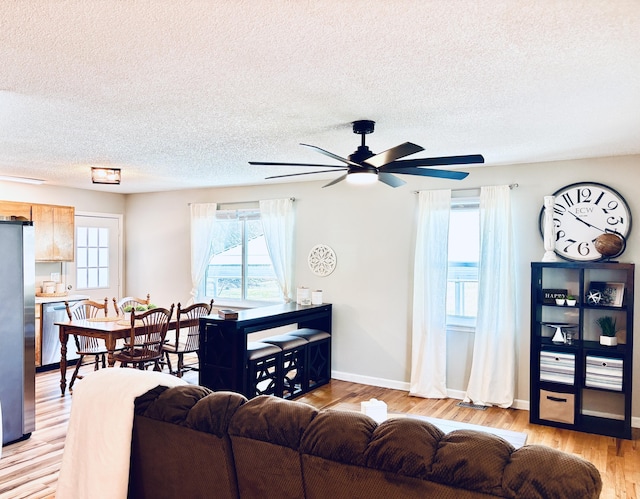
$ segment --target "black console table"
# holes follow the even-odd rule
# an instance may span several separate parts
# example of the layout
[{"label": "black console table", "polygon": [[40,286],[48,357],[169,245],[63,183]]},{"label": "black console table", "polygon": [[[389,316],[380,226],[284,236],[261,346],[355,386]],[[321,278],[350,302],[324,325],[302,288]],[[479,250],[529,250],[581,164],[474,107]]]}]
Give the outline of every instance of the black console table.
[{"label": "black console table", "polygon": [[213,315],[200,318],[199,384],[214,390],[228,390],[248,395],[247,369],[247,336],[251,333],[297,323],[299,328],[311,328],[318,329],[331,333],[332,304],[302,306],[293,303],[244,310],[238,312],[238,319],[222,319]]}]

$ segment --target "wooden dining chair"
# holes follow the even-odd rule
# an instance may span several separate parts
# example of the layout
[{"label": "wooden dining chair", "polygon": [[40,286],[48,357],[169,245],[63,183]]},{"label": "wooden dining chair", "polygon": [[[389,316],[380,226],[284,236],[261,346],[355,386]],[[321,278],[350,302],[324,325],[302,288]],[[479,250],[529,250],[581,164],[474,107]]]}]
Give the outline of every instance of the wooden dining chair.
[{"label": "wooden dining chair", "polygon": [[[78,374],[81,366],[86,365],[85,358],[93,356],[94,370],[98,370],[101,360],[102,368],[106,368],[106,363],[105,358],[107,351],[104,341],[100,339],[86,336],[73,335],[79,357],[68,388],[72,390],[75,380],[84,378]],[[70,304],[65,300],[65,307],[69,320],[84,320],[108,316],[108,299],[106,296],[103,303],[85,299]]]},{"label": "wooden dining chair", "polygon": [[169,309],[163,308],[155,308],[139,314],[131,312],[131,331],[127,342],[122,350],[114,354],[113,358],[121,363],[121,367],[128,367],[129,364],[140,369],[145,369],[150,363],[154,363],[154,370],[161,371],[160,362],[163,356],[163,347],[174,307],[173,303]]},{"label": "wooden dining chair", "polygon": [[113,302],[116,314],[119,316],[123,316],[125,313],[124,309],[131,305],[134,309],[138,305],[150,305],[150,294],[147,294],[146,299],[138,298],[130,296],[122,298],[118,300],[114,297]]},{"label": "wooden dining chair", "polygon": [[[175,337],[163,345],[163,350],[166,358],[166,362],[170,373],[182,377],[184,371],[188,369],[197,370],[200,362],[199,355],[199,318],[210,314],[214,302],[213,298],[209,303],[197,303],[182,309],[178,302],[176,313],[176,324]],[[198,353],[198,362],[184,365],[184,356],[189,353]],[[177,355],[177,370],[173,372],[170,357],[171,354]]]}]

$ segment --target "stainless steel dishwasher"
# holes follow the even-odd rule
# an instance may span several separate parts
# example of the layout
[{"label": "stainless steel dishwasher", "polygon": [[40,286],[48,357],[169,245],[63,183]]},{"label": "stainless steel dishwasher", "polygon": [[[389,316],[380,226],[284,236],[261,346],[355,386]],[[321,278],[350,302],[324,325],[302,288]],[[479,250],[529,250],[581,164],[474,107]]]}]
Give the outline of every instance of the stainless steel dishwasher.
[{"label": "stainless steel dishwasher", "polygon": [[[42,326],[42,351],[41,367],[52,365],[59,364],[61,356],[61,345],[59,339],[59,328],[54,322],[63,322],[68,320],[64,302],[51,302],[42,304],[42,312],[41,316]],[[67,344],[67,361],[79,358],[74,339],[70,337]],[[76,301],[68,301],[72,304]]]}]

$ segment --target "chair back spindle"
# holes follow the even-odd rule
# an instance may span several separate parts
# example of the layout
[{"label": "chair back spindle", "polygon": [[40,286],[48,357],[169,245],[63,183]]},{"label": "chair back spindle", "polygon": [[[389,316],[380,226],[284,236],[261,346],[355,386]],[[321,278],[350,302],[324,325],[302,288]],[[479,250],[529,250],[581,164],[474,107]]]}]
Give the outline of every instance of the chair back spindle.
[{"label": "chair back spindle", "polygon": [[[65,300],[65,307],[69,320],[85,320],[102,316],[107,317],[108,313],[108,299],[106,296],[103,303],[87,299],[78,301],[71,304]],[[74,335],[74,338],[78,352],[81,356],[81,351],[87,351],[104,346],[102,342],[95,338],[84,336]]]},{"label": "chair back spindle", "polygon": [[[73,335],[79,357],[70,382],[69,388],[72,389],[76,379],[83,379],[79,374],[80,367],[85,364],[84,360],[86,356],[92,356],[94,359],[94,370],[98,370],[101,359],[103,368],[105,367],[105,356],[107,352],[106,347],[103,340],[89,336],[77,335]],[[71,304],[67,301],[64,302],[67,315],[70,321],[78,320],[78,321],[108,316],[108,298],[105,297],[103,303],[87,299],[78,301]]]},{"label": "chair back spindle", "polygon": [[145,299],[141,298],[137,298],[132,296],[125,297],[118,300],[114,297],[113,302],[116,315],[120,316],[124,316],[125,312],[124,309],[130,306],[134,308],[139,305],[145,305],[145,306],[150,304],[150,293],[148,293]]},{"label": "chair back spindle", "polygon": [[163,347],[174,307],[173,303],[169,309],[163,308],[156,308],[137,314],[135,311],[131,313],[131,330],[129,340],[122,351],[114,355],[115,359],[121,362],[123,366],[128,366],[128,364],[137,365],[140,369],[144,369],[148,363],[154,362],[154,370],[160,370],[159,362],[163,355]]},{"label": "chair back spindle", "polygon": [[[175,339],[166,343],[163,347],[167,364],[171,373],[181,377],[185,369],[197,369],[197,365],[193,364],[185,366],[184,361],[184,355],[188,353],[199,353],[199,322],[200,318],[210,314],[213,306],[214,300],[212,300],[208,303],[197,303],[183,308],[179,302],[177,307]],[[177,370],[173,372],[171,364],[170,354],[176,354],[178,357],[178,363]]]}]

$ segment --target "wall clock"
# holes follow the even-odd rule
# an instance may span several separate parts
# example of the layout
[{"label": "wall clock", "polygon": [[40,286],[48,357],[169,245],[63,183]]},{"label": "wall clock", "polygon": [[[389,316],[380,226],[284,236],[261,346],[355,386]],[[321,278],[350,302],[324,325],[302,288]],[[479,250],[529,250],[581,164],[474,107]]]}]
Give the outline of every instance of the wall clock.
[{"label": "wall clock", "polygon": [[[603,234],[612,234],[622,236],[622,242],[625,241],[631,229],[632,218],[630,209],[624,198],[617,191],[603,184],[592,182],[579,182],[562,187],[553,194],[555,201],[553,209],[553,218],[556,234],[555,253],[565,259],[575,261],[593,261],[602,259],[603,255],[596,249],[596,239]],[[540,218],[540,230],[543,235],[544,206]]]}]

